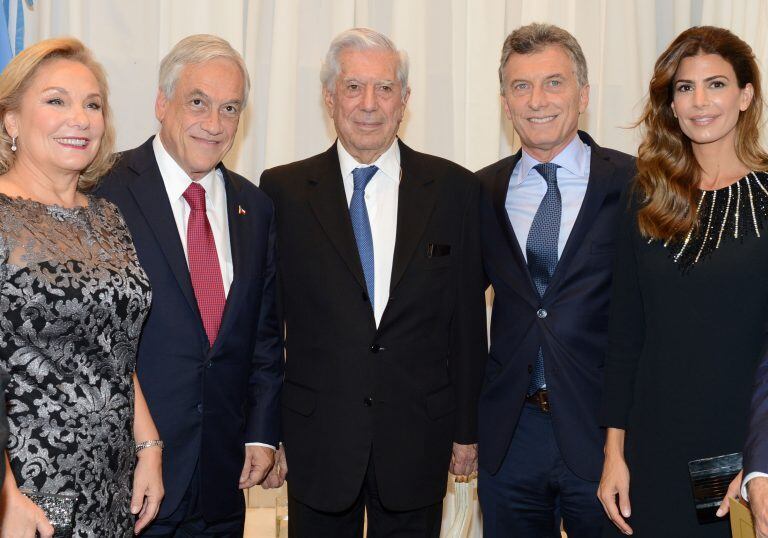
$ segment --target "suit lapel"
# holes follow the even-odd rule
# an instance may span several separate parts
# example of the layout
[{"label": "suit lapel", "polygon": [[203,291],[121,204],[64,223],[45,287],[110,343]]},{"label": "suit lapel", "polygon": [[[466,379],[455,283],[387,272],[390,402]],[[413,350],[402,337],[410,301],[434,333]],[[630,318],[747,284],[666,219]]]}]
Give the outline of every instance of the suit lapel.
[{"label": "suit lapel", "polygon": [[398,207],[396,237],[390,286],[390,291],[394,290],[401,279],[417,247],[421,240],[432,213],[437,195],[438,187],[428,170],[424,170],[419,164],[414,151],[398,140],[401,156],[401,175],[398,196]]},{"label": "suit lapel", "polygon": [[519,152],[511,159],[509,165],[499,169],[494,180],[492,194],[492,201],[495,215],[505,237],[511,253],[518,267],[526,282],[523,286],[518,279],[511,280],[506,283],[533,304],[538,304],[538,295],[525,259],[522,252],[521,243],[517,237],[511,224],[506,208],[506,201],[511,175],[515,166],[522,156],[522,151]]},{"label": "suit lapel", "polygon": [[363,290],[367,289],[352,226],[341,174],[336,144],[318,158],[318,168],[316,174],[309,179],[309,203],[323,230]]},{"label": "suit lapel", "polygon": [[129,188],[136,201],[139,208],[156,238],[157,242],[189,305],[199,316],[199,311],[192,286],[186,259],[176,223],[174,219],[170,203],[154,154],[152,143],[153,136],[134,155],[132,162],[127,164],[137,175],[137,180],[129,183]]},{"label": "suit lapel", "polygon": [[[216,341],[213,345],[212,352],[216,351],[216,344],[223,340],[220,336],[226,333],[230,329],[239,310],[242,295],[241,290],[245,279],[252,274],[249,263],[250,257],[245,255],[250,238],[247,232],[246,227],[248,222],[247,209],[241,198],[241,180],[230,174],[226,168],[220,163],[219,167],[223,176],[226,195],[226,203],[230,243],[233,267],[233,279],[227,297],[219,331]],[[247,211],[241,215],[241,208]]]},{"label": "suit lapel", "polygon": [[602,206],[605,198],[611,187],[611,181],[615,167],[605,155],[600,148],[587,134],[580,131],[579,135],[584,143],[590,146],[591,150],[590,163],[590,170],[587,189],[579,212],[554,273],[546,290],[545,295],[556,288],[576,254],[581,249],[584,238],[590,229],[595,217]]}]

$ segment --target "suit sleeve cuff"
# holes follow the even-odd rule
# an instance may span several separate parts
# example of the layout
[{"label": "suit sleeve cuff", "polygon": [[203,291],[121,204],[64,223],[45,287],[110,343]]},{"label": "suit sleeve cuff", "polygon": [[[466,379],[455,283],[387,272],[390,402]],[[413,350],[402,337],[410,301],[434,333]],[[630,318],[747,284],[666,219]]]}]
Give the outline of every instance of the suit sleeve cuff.
[{"label": "suit sleeve cuff", "polygon": [[747,474],[742,481],[741,490],[741,497],[746,501],[748,501],[747,487],[747,483],[754,478],[760,477],[764,477],[768,478],[768,473],[758,472],[752,472]]}]

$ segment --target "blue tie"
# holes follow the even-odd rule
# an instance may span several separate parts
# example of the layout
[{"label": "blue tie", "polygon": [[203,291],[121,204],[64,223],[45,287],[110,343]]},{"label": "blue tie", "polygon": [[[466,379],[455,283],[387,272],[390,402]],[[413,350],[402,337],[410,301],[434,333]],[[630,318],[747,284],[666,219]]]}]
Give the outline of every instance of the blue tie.
[{"label": "blue tie", "polygon": [[[558,261],[558,242],[561,222],[562,202],[557,183],[557,165],[553,163],[537,164],[534,168],[545,180],[547,185],[547,191],[539,206],[534,218],[527,238],[526,247],[527,262],[531,276],[540,298],[543,297]],[[543,350],[539,348],[536,363],[532,373],[528,391],[528,396],[546,386],[544,370]]]},{"label": "blue tie", "polygon": [[374,304],[374,253],[371,229],[364,195],[366,186],[378,170],[377,166],[370,166],[363,168],[356,168],[352,171],[354,188],[349,209],[353,229],[365,278],[368,295],[372,308]]}]

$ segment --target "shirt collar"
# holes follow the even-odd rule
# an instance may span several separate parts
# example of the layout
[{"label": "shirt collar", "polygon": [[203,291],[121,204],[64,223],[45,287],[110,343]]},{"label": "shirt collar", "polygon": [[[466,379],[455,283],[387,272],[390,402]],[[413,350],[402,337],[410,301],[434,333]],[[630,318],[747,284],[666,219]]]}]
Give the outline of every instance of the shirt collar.
[{"label": "shirt collar", "polygon": [[[158,133],[153,140],[153,148],[156,160],[162,176],[169,199],[173,203],[180,199],[192,181],[184,170],[177,163],[164,147]],[[207,197],[209,201],[209,206],[215,207],[222,194],[220,185],[222,177],[217,169],[214,169],[196,182],[205,189]]]},{"label": "shirt collar", "polygon": [[[396,181],[400,180],[400,151],[397,137],[388,149],[373,163],[384,175]],[[344,147],[340,140],[337,140],[336,145],[343,179],[350,176],[354,168],[370,166],[357,162]]]},{"label": "shirt collar", "polygon": [[[585,145],[577,134],[571,142],[557,155],[550,162],[558,165],[577,177],[585,177],[588,163],[589,154]],[[528,176],[531,170],[537,165],[542,163],[523,150],[520,162],[519,174],[511,179],[516,186],[522,183]]]}]

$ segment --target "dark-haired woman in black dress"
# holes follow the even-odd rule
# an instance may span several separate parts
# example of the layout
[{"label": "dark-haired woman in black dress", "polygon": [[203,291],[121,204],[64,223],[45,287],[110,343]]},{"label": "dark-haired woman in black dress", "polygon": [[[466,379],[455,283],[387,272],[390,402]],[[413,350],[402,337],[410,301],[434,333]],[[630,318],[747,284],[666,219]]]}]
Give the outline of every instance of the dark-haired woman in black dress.
[{"label": "dark-haired woman in black dress", "polygon": [[[755,368],[765,344],[768,315],[768,157],[758,143],[762,103],[759,71],[750,47],[727,29],[700,27],[684,31],[657,60],[642,121],[646,133],[639,150],[637,179],[627,198],[628,209],[617,241],[617,257],[611,313],[609,350],[605,369],[604,424],[608,429],[599,497],[613,524],[607,524],[605,535],[632,534],[643,537],[725,537],[731,535],[727,523],[698,524],[688,472],[688,461],[740,452],[744,443],[750,391]],[[730,484],[729,493],[738,494],[741,475]],[[720,515],[728,511],[724,501]]]}]

